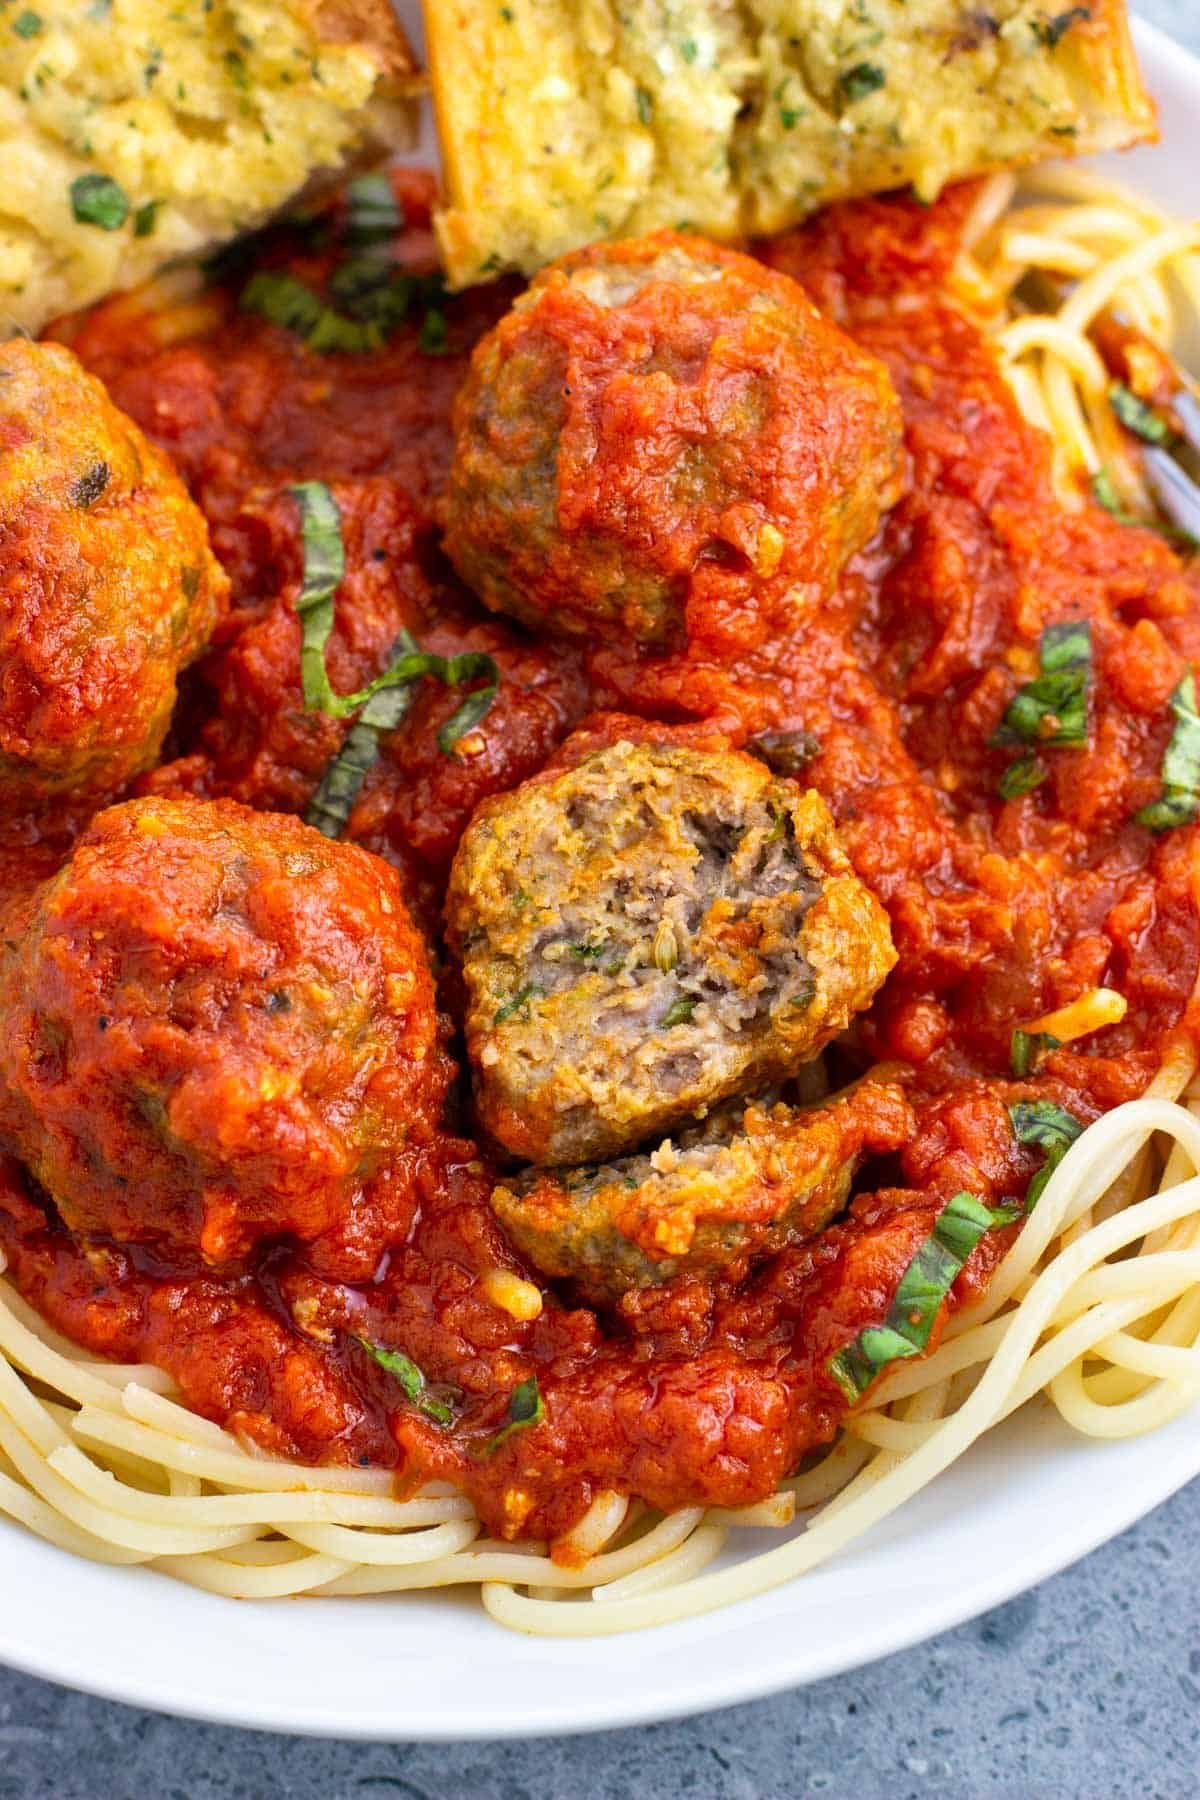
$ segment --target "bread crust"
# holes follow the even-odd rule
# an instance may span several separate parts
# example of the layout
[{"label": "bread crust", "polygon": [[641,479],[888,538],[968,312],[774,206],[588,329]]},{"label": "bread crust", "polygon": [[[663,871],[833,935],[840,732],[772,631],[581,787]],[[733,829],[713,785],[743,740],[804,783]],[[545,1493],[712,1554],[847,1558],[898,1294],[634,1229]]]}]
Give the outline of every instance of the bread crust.
[{"label": "bread crust", "polygon": [[682,225],[720,241],[779,232],[826,202],[909,185],[931,200],[945,183],[1044,158],[1113,149],[1155,137],[1157,120],[1135,59],[1124,1],[1001,0],[970,10],[951,0],[913,0],[900,12],[887,0],[862,0],[845,14],[855,28],[841,33],[836,5],[819,9],[826,28],[808,29],[814,9],[799,0],[784,8],[757,0],[732,10],[720,0],[691,0],[684,13],[689,37],[655,0],[610,6],[607,35],[571,0],[426,0],[428,52],[447,196],[436,223],[449,278],[460,287],[514,268],[527,274],[583,243]]}]

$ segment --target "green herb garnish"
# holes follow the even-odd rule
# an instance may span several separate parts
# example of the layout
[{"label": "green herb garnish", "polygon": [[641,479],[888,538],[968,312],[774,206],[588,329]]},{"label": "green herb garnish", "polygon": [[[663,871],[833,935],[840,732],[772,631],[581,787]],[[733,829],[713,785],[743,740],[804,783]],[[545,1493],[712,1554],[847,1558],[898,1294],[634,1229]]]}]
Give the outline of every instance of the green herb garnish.
[{"label": "green herb garnish", "polygon": [[1087,620],[1075,620],[1047,627],[1041,634],[1039,652],[1041,674],[1017,690],[990,742],[992,747],[1018,742],[1035,743],[1043,747],[1083,746],[1087,741],[1087,699],[1091,676],[1091,627]]},{"label": "green herb garnish", "polygon": [[12,28],[15,34],[24,39],[30,39],[39,34],[43,28],[43,21],[40,15],[31,10],[25,10],[14,20]]},{"label": "green herb garnish", "polygon": [[376,172],[355,178],[348,183],[345,191],[346,207],[345,241],[357,247],[364,248],[390,242],[404,230],[406,221],[387,173]]},{"label": "green herb garnish", "polygon": [[377,324],[347,317],[327,306],[315,292],[303,282],[288,273],[274,270],[260,270],[252,276],[241,292],[239,306],[300,337],[310,349],[320,353],[361,354],[380,348],[384,340],[384,332]]},{"label": "green herb garnish", "polygon": [[140,239],[152,236],[156,228],[157,214],[163,202],[156,199],[148,202],[136,209],[133,215],[134,237]]},{"label": "green herb garnish", "polygon": [[528,983],[518,990],[495,1011],[493,1024],[502,1024],[523,1011],[527,1017],[530,1000],[535,996],[540,996],[541,990],[535,983]]},{"label": "green herb garnish", "polygon": [[1015,1136],[1020,1144],[1042,1148],[1046,1153],[1044,1163],[1031,1180],[1025,1199],[1025,1212],[1032,1211],[1056,1168],[1071,1145],[1084,1131],[1083,1123],[1065,1109],[1050,1101],[1014,1102],[1008,1108]]},{"label": "green herb garnish", "polygon": [[406,1397],[423,1414],[439,1425],[448,1426],[453,1422],[453,1413],[449,1406],[429,1393],[426,1379],[417,1365],[403,1352],[380,1345],[364,1337],[358,1337],[357,1342],[383,1369],[398,1381]]},{"label": "green herb garnish", "polygon": [[840,97],[847,104],[855,103],[884,87],[887,73],[881,68],[868,62],[862,62],[841,74],[837,81],[837,90]]},{"label": "green herb garnish", "polygon": [[78,177],[71,183],[70,192],[73,214],[77,222],[90,224],[107,231],[116,230],[123,226],[130,212],[130,203],[123,189],[113,178],[100,174],[86,174]]},{"label": "green herb garnish", "polygon": [[530,1376],[515,1388],[510,1396],[507,1423],[482,1446],[481,1455],[489,1458],[515,1433],[541,1422],[545,1415],[545,1408],[536,1376]]},{"label": "green herb garnish", "polygon": [[1102,469],[1091,478],[1090,491],[1093,499],[1120,524],[1154,532],[1180,551],[1193,552],[1198,548],[1197,540],[1190,533],[1156,518],[1150,519],[1137,515],[1122,504],[1111,476],[1107,470]]},{"label": "green herb garnish", "polygon": [[680,996],[673,1001],[662,1018],[662,1029],[669,1029],[677,1025],[690,1021],[698,1003],[695,998]]},{"label": "green herb garnish", "polygon": [[1200,717],[1197,713],[1194,677],[1190,671],[1178,684],[1170,699],[1170,707],[1176,721],[1164,754],[1161,773],[1163,788],[1159,798],[1140,809],[1134,816],[1137,823],[1157,832],[1192,823],[1200,812]]},{"label": "green herb garnish", "polygon": [[919,1355],[926,1349],[938,1312],[972,1251],[987,1231],[1013,1222],[1019,1215],[1016,1208],[990,1209],[971,1193],[959,1192],[945,1205],[929,1235],[904,1271],[883,1325],[864,1327],[854,1339],[828,1361],[828,1370],[850,1404],[855,1405],[878,1375],[894,1361]]},{"label": "green herb garnish", "polygon": [[364,688],[345,696],[335,693],[329,679],[325,653],[334,623],[334,597],[346,571],[339,510],[329,487],[315,480],[291,488],[301,513],[303,556],[302,585],[295,604],[302,628],[301,681],[306,708],[339,719],[360,715],[322,779],[304,818],[327,836],[337,837],[344,827],[367,772],[378,755],[380,735],[395,728],[410,705],[413,683],[429,675],[452,687],[479,680],[486,684],[470,693],[438,732],[439,749],[451,755],[458,740],[487,714],[498,690],[499,674],[494,658],[483,652],[465,652],[450,658],[423,651],[406,630],[394,642],[388,667]]},{"label": "green herb garnish", "polygon": [[1034,790],[1048,778],[1049,771],[1036,753],[1028,752],[1011,763],[997,782],[997,791],[1004,800],[1013,800],[1019,798]]},{"label": "green herb garnish", "polygon": [[639,85],[636,90],[636,103],[638,118],[642,126],[649,127],[653,116],[654,103],[652,94],[644,87]]},{"label": "green herb garnish", "polygon": [[1114,413],[1123,426],[1145,442],[1160,446],[1170,441],[1172,433],[1165,420],[1149,405],[1121,383],[1113,382],[1108,389],[1108,399]]},{"label": "green herb garnish", "polygon": [[1012,1032],[1010,1043],[1010,1067],[1015,1077],[1024,1077],[1035,1071],[1042,1058],[1053,1050],[1061,1047],[1061,1041],[1049,1033],[1030,1033],[1017,1029]]}]

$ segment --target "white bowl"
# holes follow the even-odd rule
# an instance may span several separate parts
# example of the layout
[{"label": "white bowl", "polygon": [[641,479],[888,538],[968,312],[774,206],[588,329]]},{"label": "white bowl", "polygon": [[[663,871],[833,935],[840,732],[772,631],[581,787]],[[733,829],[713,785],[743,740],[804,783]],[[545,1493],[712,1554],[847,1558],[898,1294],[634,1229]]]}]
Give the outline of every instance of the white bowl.
[{"label": "white bowl", "polygon": [[[510,1635],[488,1621],[472,1591],[356,1600],[222,1601],[145,1570],[110,1569],[75,1559],[0,1521],[0,1659],[24,1671],[129,1703],[227,1724],[340,1737],[443,1740],[534,1736],[640,1724],[758,1697],[861,1665],[974,1617],[1049,1576],[1130,1525],[1200,1472],[1200,1416],[1195,1411],[1150,1437],[1109,1444],[1075,1438],[1046,1405],[1037,1402],[975,1449],[866,1540],[799,1582],[706,1618],[619,1638],[563,1642]],[[1139,24],[1136,35],[1148,81],[1161,106],[1163,143],[1110,162],[1124,179],[1184,215],[1195,206],[1194,131],[1200,112],[1200,64],[1159,32]],[[768,1533],[742,1533],[741,1555],[766,1546]]]}]

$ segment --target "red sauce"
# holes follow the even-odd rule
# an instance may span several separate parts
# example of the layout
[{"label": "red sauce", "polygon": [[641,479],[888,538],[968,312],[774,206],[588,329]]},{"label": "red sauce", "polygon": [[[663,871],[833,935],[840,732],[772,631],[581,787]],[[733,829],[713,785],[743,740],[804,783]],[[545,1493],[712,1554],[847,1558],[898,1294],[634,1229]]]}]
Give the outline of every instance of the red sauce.
[{"label": "red sauce", "polygon": [[[184,694],[171,752],[142,789],[232,797],[261,809],[301,811],[345,728],[303,710],[298,671],[299,525],[289,483],[319,477],[333,485],[345,523],[348,576],[339,593],[329,662],[342,690],[376,673],[402,624],[433,650],[489,649],[504,681],[469,756],[445,758],[435,734],[457,701],[432,682],[369,776],[347,834],[395,864],[416,913],[432,931],[448,862],[475,803],[538,770],[588,710],[611,708],[679,727],[684,738],[803,727],[820,741],[806,776],[830,803],[857,871],[887,905],[901,962],[856,1036],[854,1056],[908,1063],[917,1129],[897,1159],[872,1169],[847,1218],[811,1245],[776,1257],[736,1290],[686,1282],[626,1299],[615,1321],[549,1296],[540,1319],[519,1324],[486,1297],[483,1275],[520,1266],[488,1210],[489,1173],[473,1143],[443,1136],[415,1156],[410,1226],[366,1282],[337,1278],[286,1246],[225,1280],[159,1264],[146,1253],[73,1239],[12,1163],[0,1194],[0,1241],[21,1291],[72,1338],[100,1354],[160,1362],[197,1410],[288,1456],[394,1466],[409,1485],[436,1474],[465,1486],[494,1531],[554,1536],[576,1520],[599,1489],[632,1490],[658,1507],[752,1502],[834,1432],[846,1404],[827,1367],[831,1354],[886,1311],[901,1275],[947,1197],[964,1188],[988,1201],[1021,1195],[1042,1157],[1015,1144],[1006,1106],[1020,1096],[1057,1100],[1085,1121],[1143,1089],[1172,1032],[1187,1029],[1200,952],[1194,832],[1149,833],[1132,815],[1158,794],[1171,691],[1200,647],[1194,578],[1160,539],[1086,506],[1067,513],[1052,493],[1047,445],[1021,420],[984,338],[944,293],[968,194],[960,189],[931,210],[896,201],[840,206],[762,251],[889,368],[903,406],[908,461],[902,498],[828,599],[815,599],[801,632],[722,661],[604,641],[540,641],[484,613],[440,558],[436,513],[449,459],[450,405],[471,345],[511,298],[496,288],[448,304],[448,355],[423,355],[412,327],[371,357],[321,356],[216,293],[200,330],[171,344],[119,299],[62,328],[82,358],[178,466],[204,510],[233,587],[231,614]],[[987,745],[1017,687],[1035,674],[1040,631],[1069,617],[1090,620],[1095,663],[1089,745],[1047,754],[1048,779],[1024,799],[1000,802],[995,783],[1013,753]],[[1124,1022],[1053,1052],[1026,1082],[1008,1073],[1013,1028],[1101,983],[1128,999]],[[361,1336],[401,1347],[456,1404],[452,1429],[397,1401],[396,1383],[358,1347]],[[514,1386],[536,1372],[546,1417],[489,1452]],[[413,266],[429,262],[427,181],[403,178]],[[980,1290],[1011,1233],[989,1233],[952,1290],[952,1308]],[[274,254],[304,274],[314,259],[285,245]]]}]

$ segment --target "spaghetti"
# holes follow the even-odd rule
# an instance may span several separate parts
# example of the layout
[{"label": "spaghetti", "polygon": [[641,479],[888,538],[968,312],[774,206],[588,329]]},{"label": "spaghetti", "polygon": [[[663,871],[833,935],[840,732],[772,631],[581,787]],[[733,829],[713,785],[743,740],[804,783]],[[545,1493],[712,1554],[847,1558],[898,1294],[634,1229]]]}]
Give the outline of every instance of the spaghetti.
[{"label": "spaghetti", "polygon": [[[806,1572],[856,1541],[968,1450],[976,1438],[1041,1393],[1074,1430],[1102,1439],[1143,1434],[1200,1399],[1200,1091],[1193,1052],[1174,1046],[1145,1094],[1105,1114],[1067,1150],[981,1299],[954,1315],[933,1354],[891,1365],[826,1455],[764,1502],[738,1510],[685,1508],[663,1517],[610,1491],[553,1547],[489,1540],[469,1501],[444,1483],[401,1501],[389,1471],[302,1466],[269,1458],[181,1405],[159,1369],[94,1362],[45,1324],[7,1279],[0,1278],[0,1510],[57,1547],[107,1564],[147,1566],[222,1596],[355,1595],[477,1584],[490,1616],[513,1629],[562,1637],[613,1633],[678,1620],[760,1593]],[[1064,495],[1078,499],[1081,480],[1108,471],[1124,504],[1149,518],[1153,506],[1107,398],[1108,375],[1088,329],[1106,308],[1117,308],[1148,341],[1179,352],[1200,315],[1200,226],[1174,225],[1137,196],[1076,170],[1045,169],[984,183],[968,228],[962,290],[993,312],[998,350],[1025,416],[1052,433]],[[788,1531],[777,1547],[712,1568],[739,1530]],[[1054,311],[1018,310],[1017,291],[1033,272],[1064,286]]]}]

